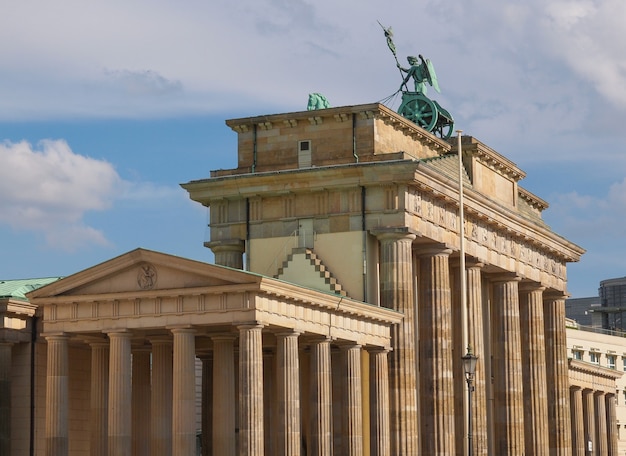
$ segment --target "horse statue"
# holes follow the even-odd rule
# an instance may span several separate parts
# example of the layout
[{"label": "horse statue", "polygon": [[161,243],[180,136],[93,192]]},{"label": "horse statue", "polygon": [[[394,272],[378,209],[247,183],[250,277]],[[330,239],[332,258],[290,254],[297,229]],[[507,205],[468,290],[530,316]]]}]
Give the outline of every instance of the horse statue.
[{"label": "horse statue", "polygon": [[309,96],[307,110],[314,110],[330,108],[330,104],[328,100],[327,100],[325,96],[319,93],[310,93]]}]

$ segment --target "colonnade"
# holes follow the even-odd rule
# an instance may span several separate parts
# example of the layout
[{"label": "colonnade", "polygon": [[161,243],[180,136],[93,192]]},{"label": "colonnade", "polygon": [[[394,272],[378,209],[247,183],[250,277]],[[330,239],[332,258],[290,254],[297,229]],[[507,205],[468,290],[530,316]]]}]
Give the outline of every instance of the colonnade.
[{"label": "colonnade", "polygon": [[[476,371],[472,413],[472,443],[474,455],[500,454],[565,455],[571,452],[568,383],[564,320],[564,295],[547,295],[539,284],[523,281],[514,273],[484,273],[484,263],[467,259],[467,293],[468,343],[479,360]],[[459,454],[467,444],[466,439],[452,436],[468,436],[464,418],[467,414],[462,398],[466,382],[454,380],[463,375],[460,357],[466,353],[459,340],[463,330],[452,294],[459,294],[458,281],[451,280],[450,249],[445,246],[432,244],[414,245],[415,237],[404,228],[376,232],[381,248],[381,305],[404,312],[405,318],[392,341],[393,351],[390,359],[391,433],[393,454]],[[410,303],[416,280],[417,286],[416,312],[412,312]],[[416,441],[418,435],[427,437]]]},{"label": "colonnade", "polygon": [[[197,328],[187,327],[171,328],[136,345],[139,336],[128,330],[107,331],[106,337],[84,339],[91,347],[90,455],[95,456],[156,455],[195,456],[197,435],[196,356],[202,360],[202,454],[223,456],[272,454],[300,455],[304,446],[308,454],[362,456],[365,446],[371,447],[370,454],[377,456],[390,456],[389,419],[388,350],[378,347],[365,347],[369,352],[369,370],[364,373],[362,362],[364,347],[356,342],[331,340],[325,337],[307,335],[306,342],[299,332],[289,329],[269,331],[261,324],[238,325],[235,332],[202,333],[203,345],[200,349],[196,342],[199,336]],[[73,419],[68,400],[72,392],[68,390],[70,371],[68,353],[71,336],[65,333],[43,334],[47,342],[46,406],[46,456],[67,456],[70,444],[69,420]],[[364,415],[363,397],[370,397],[369,414]],[[264,335],[274,341],[270,346],[263,347]],[[306,391],[300,390],[305,373],[308,378]],[[333,384],[339,385],[339,391],[333,391]],[[303,421],[303,409],[309,413]]]},{"label": "colonnade", "polygon": [[577,456],[597,455],[602,456],[613,456],[618,454],[617,449],[616,402],[615,394],[605,392],[573,385],[570,390],[572,433],[572,455]]}]

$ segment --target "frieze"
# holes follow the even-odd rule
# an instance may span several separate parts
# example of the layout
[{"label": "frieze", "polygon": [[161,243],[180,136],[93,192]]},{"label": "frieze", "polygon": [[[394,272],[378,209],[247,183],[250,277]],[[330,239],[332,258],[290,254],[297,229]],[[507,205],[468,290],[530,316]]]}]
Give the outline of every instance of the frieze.
[{"label": "frieze", "polygon": [[[565,265],[559,261],[557,255],[541,248],[532,238],[518,235],[508,227],[478,215],[466,215],[465,225],[465,234],[466,238],[477,244],[545,272],[561,279],[565,279]],[[458,231],[458,213],[456,207],[429,193],[427,188],[424,192],[417,188],[411,188],[409,194],[409,200],[407,206],[412,213],[442,228],[453,231]]]}]

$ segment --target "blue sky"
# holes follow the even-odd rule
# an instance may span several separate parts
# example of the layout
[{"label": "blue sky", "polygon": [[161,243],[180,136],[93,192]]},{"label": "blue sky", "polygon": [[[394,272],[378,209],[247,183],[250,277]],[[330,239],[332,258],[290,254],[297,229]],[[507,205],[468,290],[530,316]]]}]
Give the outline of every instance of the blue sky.
[{"label": "blue sky", "polygon": [[520,184],[551,204],[543,216],[553,230],[587,250],[580,263],[568,266],[569,290],[573,297],[595,296],[600,279],[626,276],[626,57],[624,53],[626,5],[622,0],[586,1],[531,0],[519,2],[489,0],[398,2],[303,0],[184,1],[154,0],[63,1],[26,0],[5,5],[0,20],[0,159],[0,231],[5,259],[0,267],[0,279],[68,275],[138,247],[142,247],[211,262],[210,252],[202,246],[206,236],[207,210],[190,201],[178,184],[210,175],[209,170],[236,166],[236,135],[223,122],[229,118],[305,110],[308,93],[321,91],[334,106],[369,103],[385,99],[398,89],[401,79],[377,21],[392,27],[399,60],[420,53],[434,62],[442,92],[432,96],[455,117],[456,126],[508,157],[528,174]]}]

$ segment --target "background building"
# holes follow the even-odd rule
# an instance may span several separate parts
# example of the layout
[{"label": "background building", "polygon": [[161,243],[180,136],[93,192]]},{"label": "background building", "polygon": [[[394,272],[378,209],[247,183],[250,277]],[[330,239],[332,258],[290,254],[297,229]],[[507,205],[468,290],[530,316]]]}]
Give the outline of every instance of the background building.
[{"label": "background building", "polygon": [[[568,319],[567,338],[568,355],[570,359],[570,385],[573,432],[574,439],[585,440],[587,447],[590,440],[596,454],[626,454],[626,375],[626,340],[623,334],[608,334],[600,328],[583,327]],[[612,441],[614,445],[612,449],[609,445]]]}]

